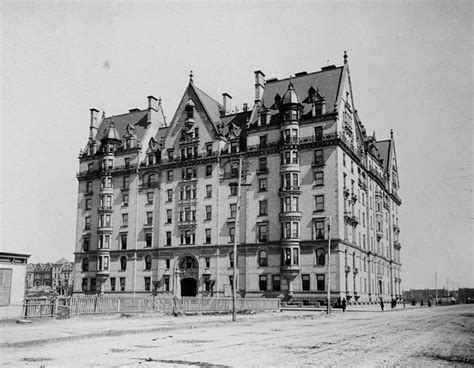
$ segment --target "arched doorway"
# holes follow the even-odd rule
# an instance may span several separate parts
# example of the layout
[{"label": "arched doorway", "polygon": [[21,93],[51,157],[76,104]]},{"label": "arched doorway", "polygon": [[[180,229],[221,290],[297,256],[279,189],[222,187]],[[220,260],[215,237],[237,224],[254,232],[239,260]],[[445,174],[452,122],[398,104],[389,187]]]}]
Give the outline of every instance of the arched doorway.
[{"label": "arched doorway", "polygon": [[181,296],[188,296],[195,297],[197,293],[197,281],[193,278],[183,278],[181,281]]},{"label": "arched doorway", "polygon": [[383,293],[383,287],[382,282],[383,281],[379,280],[379,294],[382,295]]}]

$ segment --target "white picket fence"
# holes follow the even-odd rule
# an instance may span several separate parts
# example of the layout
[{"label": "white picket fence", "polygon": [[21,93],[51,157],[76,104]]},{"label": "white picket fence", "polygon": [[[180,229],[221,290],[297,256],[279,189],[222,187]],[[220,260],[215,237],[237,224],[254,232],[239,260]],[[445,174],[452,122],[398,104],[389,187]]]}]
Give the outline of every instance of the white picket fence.
[{"label": "white picket fence", "polygon": [[[119,313],[165,313],[180,312],[184,313],[203,312],[207,313],[232,311],[232,298],[185,297],[181,298],[147,296],[143,297],[93,296],[74,296],[67,298],[58,298],[42,300],[30,300],[5,306],[0,306],[0,319],[37,318],[67,318],[80,315],[99,315]],[[267,298],[237,298],[236,311],[253,311],[258,312],[280,310],[280,300]]]}]

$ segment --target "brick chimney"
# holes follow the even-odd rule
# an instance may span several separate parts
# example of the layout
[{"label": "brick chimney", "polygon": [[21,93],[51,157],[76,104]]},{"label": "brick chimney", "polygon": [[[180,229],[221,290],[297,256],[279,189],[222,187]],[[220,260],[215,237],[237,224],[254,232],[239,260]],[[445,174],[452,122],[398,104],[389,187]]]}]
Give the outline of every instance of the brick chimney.
[{"label": "brick chimney", "polygon": [[95,138],[97,134],[99,121],[98,119],[99,115],[98,116],[99,112],[97,109],[93,108],[91,108],[90,111],[90,135],[89,133],[90,138],[95,139]]},{"label": "brick chimney", "polygon": [[147,97],[148,101],[148,105],[147,122],[149,124],[154,123],[158,123],[158,101],[155,97],[151,95]]},{"label": "brick chimney", "polygon": [[265,80],[265,75],[262,71],[258,70],[254,72],[255,76],[255,104],[260,104],[263,96]]},{"label": "brick chimney", "polygon": [[223,113],[224,117],[229,111],[231,106],[232,95],[231,97],[228,93],[224,93],[222,94],[223,98]]}]

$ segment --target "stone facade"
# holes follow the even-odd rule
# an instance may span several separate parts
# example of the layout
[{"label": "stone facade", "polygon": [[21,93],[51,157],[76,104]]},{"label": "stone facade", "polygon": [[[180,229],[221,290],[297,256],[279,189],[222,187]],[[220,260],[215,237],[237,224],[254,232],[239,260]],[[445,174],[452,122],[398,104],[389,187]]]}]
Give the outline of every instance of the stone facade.
[{"label": "stone facade", "polygon": [[[123,115],[99,118],[97,110],[91,109],[89,141],[80,156],[76,251],[75,256],[75,292],[128,293],[157,293],[181,295],[228,295],[232,282],[232,262],[233,240],[237,235],[237,289],[241,296],[325,299],[327,290],[328,237],[331,237],[331,298],[345,297],[350,301],[372,301],[401,297],[401,272],[398,211],[401,201],[397,193],[399,187],[394,138],[381,141],[367,134],[354,106],[347,59],[345,55],[343,67],[329,66],[316,73],[299,72],[291,79],[267,79],[261,71],[255,72],[255,100],[252,110],[245,104],[241,112],[229,111],[230,96],[225,92],[222,105],[195,86],[192,76],[171,122],[165,121],[160,100],[149,95],[147,110],[134,109]],[[239,218],[236,222],[238,197],[240,201]]]}]

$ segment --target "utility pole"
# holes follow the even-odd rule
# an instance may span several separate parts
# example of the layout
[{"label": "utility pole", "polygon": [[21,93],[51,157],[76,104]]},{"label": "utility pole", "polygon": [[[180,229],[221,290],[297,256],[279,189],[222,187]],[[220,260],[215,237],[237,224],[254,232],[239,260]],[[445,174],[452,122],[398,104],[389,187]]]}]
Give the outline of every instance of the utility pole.
[{"label": "utility pole", "polygon": [[330,266],[331,236],[331,216],[329,216],[328,227],[328,259],[327,264],[328,262],[327,271],[327,313],[329,316],[330,312],[330,302],[331,304],[330,297]]}]

